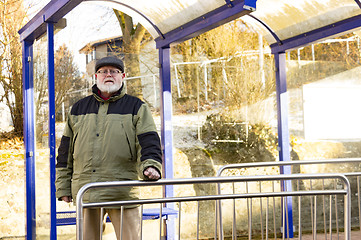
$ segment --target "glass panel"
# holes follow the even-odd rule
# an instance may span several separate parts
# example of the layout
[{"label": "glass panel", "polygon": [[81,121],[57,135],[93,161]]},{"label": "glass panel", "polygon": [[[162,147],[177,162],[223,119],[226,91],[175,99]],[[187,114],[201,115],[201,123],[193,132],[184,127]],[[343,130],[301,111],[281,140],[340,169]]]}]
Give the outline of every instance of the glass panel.
[{"label": "glass panel", "polygon": [[18,29],[23,25],[26,12],[22,1],[3,1],[0,5],[1,18],[0,29],[0,97],[0,180],[0,233],[1,239],[8,239],[14,236],[25,236],[26,213],[25,188],[24,154],[23,131],[24,124],[23,119],[22,70],[22,46],[17,33]]},{"label": "glass panel", "polygon": [[[289,99],[289,124],[292,149],[291,153],[293,160],[318,160],[337,159],[336,163],[332,164],[303,165],[292,168],[294,173],[346,173],[359,172],[359,163],[343,163],[342,159],[361,158],[361,130],[360,126],[361,116],[358,110],[361,99],[360,60],[360,38],[355,34],[351,33],[337,38],[328,40],[296,50],[287,53],[287,79]],[[351,209],[358,209],[357,196],[358,185],[356,176],[348,176],[351,186],[352,204]],[[352,227],[359,227],[359,218],[358,211],[352,211]],[[311,225],[310,220],[301,222],[305,225]],[[303,183],[303,187],[308,188],[310,183]],[[340,209],[338,214],[342,214]]]},{"label": "glass panel", "polygon": [[[79,50],[91,41],[101,38],[107,38],[116,34],[119,28],[114,27],[115,22],[105,14],[108,9],[104,7],[100,7],[96,10],[87,4],[82,4],[65,16],[66,21],[66,28],[59,31],[54,37],[55,41],[55,85],[56,127],[56,154],[59,155],[58,150],[63,134],[70,109],[73,104],[82,98],[90,94],[90,88],[94,82],[90,75],[87,75],[87,69],[92,69],[90,65],[94,66],[95,54],[91,51],[87,54],[80,54]],[[73,203],[67,203],[63,201],[57,201],[56,212],[57,210],[57,220],[61,225],[57,227],[57,239],[62,240],[70,239],[75,237],[76,230],[75,223],[75,207]],[[107,20],[110,24],[103,24],[99,19]],[[85,22],[88,24],[79,24],[79,22]],[[112,29],[109,25],[113,24]],[[82,19],[85,21],[78,21]]]},{"label": "glass panel", "polygon": [[[172,90],[174,114],[173,118],[174,136],[174,162],[175,178],[206,177],[215,176],[219,168],[226,164],[277,160],[277,126],[274,71],[273,73],[274,59],[267,51],[267,46],[261,36],[247,28],[240,19],[232,22],[178,45],[172,49]],[[214,203],[200,202],[200,238],[214,238]],[[181,239],[196,239],[196,224],[186,224],[195,222],[197,209],[196,204],[189,204],[182,210],[186,212],[182,217],[182,224]],[[193,193],[194,195],[215,194],[215,185],[175,189],[175,196],[182,196]],[[237,213],[237,222],[246,222],[245,215]],[[225,212],[231,212],[232,204],[225,204]],[[225,232],[230,233],[231,224],[224,224]],[[231,216],[226,214],[225,221],[231,221]],[[232,175],[238,174],[234,171]]]},{"label": "glass panel", "polygon": [[[65,17],[67,20],[67,27],[55,35],[56,48],[55,59],[56,85],[56,93],[62,92],[62,98],[58,100],[57,106],[56,125],[57,148],[59,147],[61,138],[66,124],[67,117],[72,105],[79,100],[92,94],[91,89],[96,82],[94,74],[94,69],[96,61],[103,57],[114,55],[124,60],[126,76],[124,84],[128,94],[134,95],[139,97],[149,105],[154,117],[160,135],[160,122],[159,107],[160,103],[159,84],[158,52],[155,48],[155,43],[152,39],[149,34],[145,34],[141,47],[140,53],[124,53],[124,48],[121,29],[112,9],[102,6],[91,4],[81,4]],[[75,236],[75,225],[68,225],[71,219],[75,217],[74,213],[75,209],[72,203],[58,202],[57,203],[57,212],[72,212],[69,214],[58,214],[58,216],[64,219],[66,225],[57,227],[58,239],[69,239]],[[108,235],[110,239],[116,238],[111,223],[107,223],[104,234],[105,239]],[[155,191],[148,189],[140,194],[147,196]],[[87,25],[79,25],[79,18],[86,19]],[[157,196],[161,197],[162,191],[157,187]],[[99,19],[105,20],[101,23]]]},{"label": "glass panel", "polygon": [[[359,101],[361,82],[358,76],[360,64],[359,63],[359,37],[354,34],[348,34],[336,39],[332,39],[296,50],[287,53],[288,59],[288,85],[290,96],[290,117],[293,121],[289,123],[293,133],[296,136],[309,141],[313,140],[338,141],[354,141],[359,139],[361,135],[361,129],[358,127],[361,116],[354,110]],[[359,154],[357,151],[351,154]]]},{"label": "glass panel", "polygon": [[[275,0],[271,1],[263,0],[257,0],[257,10],[252,14],[270,27],[281,40],[290,38],[315,29],[352,17],[361,14],[361,10],[354,0],[347,0],[343,1],[337,0],[325,0],[321,1],[313,0],[292,1],[292,4],[285,0]],[[275,39],[258,23],[250,17],[244,17],[245,21],[249,21],[265,31],[264,36],[267,40],[269,44],[275,43]]]},{"label": "glass panel", "polygon": [[146,27],[154,38],[158,37],[158,34],[149,23],[149,22],[142,17],[137,13],[128,7],[124,7],[124,4],[137,10],[147,17],[150,21],[158,27],[163,34],[185,24],[192,20],[221,6],[225,5],[225,1],[223,0],[206,1],[190,0],[185,1],[173,0],[160,0],[152,1],[151,5],[146,1],[141,1],[127,0],[122,2],[122,4],[118,4],[115,2],[92,2],[95,3],[100,4],[117,9],[129,15],[133,16]]},{"label": "glass panel", "polygon": [[48,138],[49,134],[48,121],[49,116],[48,84],[47,50],[47,37],[45,36],[34,43],[34,98],[35,110],[35,135],[36,142],[35,169],[36,175],[35,179],[36,187],[35,191],[36,211],[36,234],[39,239],[49,236],[50,232],[50,185],[50,170]]}]

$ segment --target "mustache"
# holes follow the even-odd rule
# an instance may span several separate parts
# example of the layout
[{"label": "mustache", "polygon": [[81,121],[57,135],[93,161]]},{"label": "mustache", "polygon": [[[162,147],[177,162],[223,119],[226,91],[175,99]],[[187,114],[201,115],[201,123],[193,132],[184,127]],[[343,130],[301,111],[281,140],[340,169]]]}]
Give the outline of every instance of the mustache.
[{"label": "mustache", "polygon": [[115,82],[115,80],[113,79],[104,79],[103,82],[103,84],[109,83],[109,82],[114,84]]}]

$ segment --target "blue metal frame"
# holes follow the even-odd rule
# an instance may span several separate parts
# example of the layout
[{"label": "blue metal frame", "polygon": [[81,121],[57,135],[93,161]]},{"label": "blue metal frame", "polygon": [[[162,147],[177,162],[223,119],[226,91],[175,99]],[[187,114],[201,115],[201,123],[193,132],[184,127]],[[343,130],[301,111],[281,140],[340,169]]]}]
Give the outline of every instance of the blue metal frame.
[{"label": "blue metal frame", "polygon": [[[49,82],[49,136],[50,158],[51,184],[51,238],[56,240],[56,205],[54,179],[55,181],[55,119],[54,86],[54,45],[53,38],[54,24],[75,7],[83,1],[79,0],[53,0],[47,5],[19,31],[21,40],[24,46],[23,58],[27,60],[28,41],[33,41],[48,32],[49,43],[48,48]],[[32,66],[26,67],[26,63],[24,59],[24,102],[27,110],[24,113],[25,124],[24,125],[24,135],[27,154],[26,156],[27,174],[26,180],[27,184],[27,231],[28,239],[35,239],[35,232],[36,228],[35,221],[35,172],[34,151],[35,133],[33,101],[33,85]],[[172,165],[173,153],[172,112],[171,81],[170,66],[170,52],[169,45],[161,41],[161,48],[158,42],[159,56],[159,60],[161,64],[160,74],[161,78],[162,100],[162,142],[164,154],[164,177],[169,178],[173,178],[173,163]],[[201,33],[211,29],[246,14],[256,7],[256,0],[246,0],[244,1],[236,0],[229,4],[214,11],[187,25],[182,27],[182,35],[176,31],[169,33],[166,40],[170,43],[183,41]],[[171,240],[175,235],[175,230],[174,225],[170,222],[167,226],[167,231]],[[173,187],[169,186],[165,190],[165,198],[174,196]],[[163,38],[162,34],[158,40]]]},{"label": "blue metal frame", "polygon": [[157,49],[185,41],[226,23],[249,13],[254,9],[256,4],[256,0],[236,0],[232,1],[233,7],[231,7],[227,4],[217,9],[194,20],[174,30],[164,34],[164,38],[159,38],[155,39]]},{"label": "blue metal frame", "polygon": [[[288,125],[287,87],[286,80],[286,64],[285,51],[288,50],[301,47],[328,37],[360,27],[361,27],[361,14],[332,24],[288,39],[283,40],[271,45],[271,50],[274,55],[275,62],[276,76],[277,99],[278,115],[278,126],[279,152],[279,161],[290,161],[290,153]],[[288,196],[286,208],[288,213],[288,224],[289,228],[287,234],[289,237],[293,238],[293,227],[292,204],[292,198]],[[288,181],[282,182],[282,188],[286,191],[292,190],[292,184]],[[291,174],[291,166],[286,166],[280,168],[281,174]]]},{"label": "blue metal frame", "polygon": [[[271,50],[275,58],[276,80],[277,96],[278,118],[278,135],[280,152],[279,157],[279,161],[290,161],[290,156],[289,136],[288,127],[288,111],[287,100],[286,70],[285,51],[288,50],[301,47],[328,37],[360,27],[361,27],[361,15],[358,15],[312,31],[287,39],[281,41],[271,45]],[[292,239],[293,235],[293,228],[292,205],[292,198],[288,196],[286,209],[288,213],[288,224],[289,228],[287,232]],[[292,190],[292,185],[288,180],[282,183],[282,187],[285,191]],[[281,174],[292,174],[290,166],[286,166],[280,168]]]},{"label": "blue metal frame", "polygon": [[[49,143],[51,159],[51,182],[55,176],[55,119],[54,86],[54,59],[53,34],[54,28],[53,24],[82,2],[82,0],[53,0],[46,6],[28,23],[19,31],[23,47],[23,71],[24,115],[24,134],[26,169],[26,227],[27,239],[35,239],[36,233],[35,192],[35,128],[34,105],[33,74],[33,67],[32,63],[33,51],[32,45],[34,41],[48,31],[49,43],[48,61],[49,69],[49,109],[50,113],[49,126]],[[164,154],[164,177],[173,179],[173,167],[172,163],[173,155],[172,110],[170,59],[170,44],[175,44],[191,38],[239,17],[249,13],[256,8],[256,0],[225,0],[225,5],[156,39],[156,45],[159,50],[160,74],[161,82],[162,98],[162,143]],[[339,33],[361,27],[361,15],[359,15],[286,40],[279,41],[270,46],[275,57],[277,93],[278,121],[278,130],[280,153],[280,161],[290,161],[290,152],[288,126],[287,97],[285,55],[285,51],[305,45]],[[289,237],[293,237],[292,203],[289,199],[287,207],[288,213]],[[53,229],[54,217],[56,210],[56,202],[51,202],[51,236],[56,239],[56,230]],[[172,187],[166,187],[165,192],[165,197],[170,197],[174,195]],[[288,181],[283,185],[284,191],[292,189]],[[56,201],[54,195],[55,187],[52,182],[51,187],[52,200]],[[285,167],[281,169],[281,173],[291,173],[290,168]],[[354,0],[360,6],[359,1]],[[172,229],[166,229],[171,233]]]},{"label": "blue metal frame", "polygon": [[33,65],[33,41],[22,41],[23,55],[22,61],[23,69],[22,67],[23,81],[23,97],[24,119],[24,134],[25,156],[26,192],[26,239],[29,240],[36,239],[36,214],[35,191],[35,122],[34,99]]},{"label": "blue metal frame", "polygon": [[55,124],[55,82],[54,59],[54,23],[47,23],[48,43],[48,84],[49,122],[49,146],[50,156],[49,160],[50,162],[50,209],[50,240],[57,240],[56,221],[56,198],[55,191],[56,193],[55,182],[55,177],[56,173],[55,169],[56,161],[55,157],[56,155],[56,147]]}]

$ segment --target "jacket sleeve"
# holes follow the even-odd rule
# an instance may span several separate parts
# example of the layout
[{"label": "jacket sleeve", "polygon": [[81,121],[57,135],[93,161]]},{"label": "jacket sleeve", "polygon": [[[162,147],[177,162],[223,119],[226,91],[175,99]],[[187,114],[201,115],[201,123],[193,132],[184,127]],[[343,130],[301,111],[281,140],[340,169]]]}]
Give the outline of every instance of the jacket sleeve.
[{"label": "jacket sleeve", "polygon": [[72,152],[73,146],[72,141],[73,143],[73,133],[70,126],[70,122],[69,118],[68,118],[61,141],[58,151],[56,167],[56,178],[55,182],[56,188],[56,196],[58,199],[64,196],[72,196],[71,191],[71,182],[73,171],[73,156]]},{"label": "jacket sleeve", "polygon": [[162,153],[159,135],[158,135],[154,121],[151,112],[149,108],[146,104],[142,104],[136,116],[137,120],[135,125],[136,129],[136,140],[137,156],[137,160],[139,165],[140,177],[144,179],[146,178],[143,173],[146,168],[150,167],[154,167],[162,176]]}]

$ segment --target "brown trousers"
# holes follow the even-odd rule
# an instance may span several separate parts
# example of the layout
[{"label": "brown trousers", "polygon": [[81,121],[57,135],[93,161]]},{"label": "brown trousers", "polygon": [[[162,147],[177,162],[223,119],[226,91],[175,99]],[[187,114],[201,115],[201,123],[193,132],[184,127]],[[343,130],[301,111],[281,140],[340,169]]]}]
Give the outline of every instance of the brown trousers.
[{"label": "brown trousers", "polygon": [[[105,213],[107,213],[111,221],[114,228],[116,234],[117,240],[137,240],[141,238],[139,237],[140,231],[140,214],[139,208],[123,209],[123,216],[121,216],[121,209],[104,209],[102,216],[101,215],[101,209],[84,209],[84,225],[83,240],[100,240],[102,234],[101,230]],[[122,230],[122,234],[120,234],[121,228]]]}]

